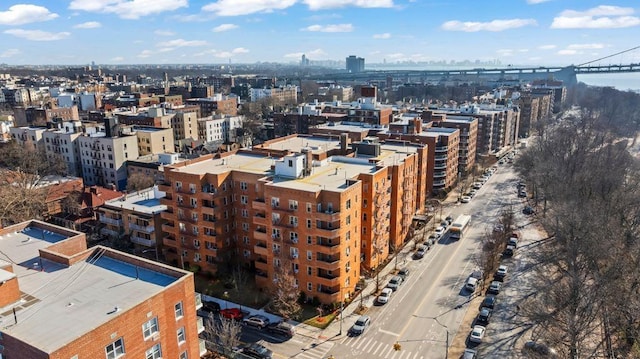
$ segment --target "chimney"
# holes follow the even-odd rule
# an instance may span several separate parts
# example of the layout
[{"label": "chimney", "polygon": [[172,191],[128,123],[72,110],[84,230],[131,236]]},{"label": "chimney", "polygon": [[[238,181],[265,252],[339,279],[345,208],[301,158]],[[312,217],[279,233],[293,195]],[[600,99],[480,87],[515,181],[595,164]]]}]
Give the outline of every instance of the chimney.
[{"label": "chimney", "polygon": [[348,133],[342,133],[340,136],[340,143],[341,155],[347,155],[350,143],[350,139],[348,135]]},{"label": "chimney", "polygon": [[304,148],[303,147],[302,152],[305,156],[304,160],[303,177],[305,177],[311,175],[312,169],[313,159],[312,152],[310,148]]}]

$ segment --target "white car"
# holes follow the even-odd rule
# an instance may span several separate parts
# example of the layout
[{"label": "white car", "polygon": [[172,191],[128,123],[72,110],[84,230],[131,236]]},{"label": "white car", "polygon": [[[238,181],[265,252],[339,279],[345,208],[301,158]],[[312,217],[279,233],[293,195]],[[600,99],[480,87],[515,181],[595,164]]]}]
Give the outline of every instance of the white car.
[{"label": "white car", "polygon": [[390,297],[393,292],[393,290],[389,288],[384,288],[381,292],[379,296],[377,298],[377,302],[381,304],[385,304],[389,301]]},{"label": "white car", "polygon": [[495,277],[498,278],[502,279],[503,278],[507,275],[508,271],[508,267],[505,265],[500,265],[497,271],[496,272]]},{"label": "white car", "polygon": [[438,238],[439,238],[445,233],[446,229],[444,227],[440,226],[435,229],[435,233],[437,237]]},{"label": "white car", "polygon": [[267,317],[260,315],[255,315],[248,318],[243,319],[243,324],[253,326],[261,329],[266,327],[269,325],[270,321]]},{"label": "white car", "polygon": [[469,339],[470,342],[479,343],[481,343],[485,333],[486,329],[486,327],[478,325],[477,325],[475,326],[474,326],[470,334]]},{"label": "white car", "polygon": [[461,203],[469,203],[471,201],[471,197],[469,196],[462,196],[461,199]]}]

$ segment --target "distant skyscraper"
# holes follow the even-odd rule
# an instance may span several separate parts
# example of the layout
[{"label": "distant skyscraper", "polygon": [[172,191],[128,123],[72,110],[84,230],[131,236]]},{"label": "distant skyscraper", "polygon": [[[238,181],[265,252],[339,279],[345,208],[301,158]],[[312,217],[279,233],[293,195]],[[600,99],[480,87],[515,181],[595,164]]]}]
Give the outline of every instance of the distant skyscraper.
[{"label": "distant skyscraper", "polygon": [[346,58],[346,68],[347,72],[352,73],[356,73],[361,72],[365,70],[365,59],[360,57],[357,57],[353,55],[352,55]]},{"label": "distant skyscraper", "polygon": [[304,53],[301,58],[301,66],[309,66],[310,62],[310,61],[306,56]]}]

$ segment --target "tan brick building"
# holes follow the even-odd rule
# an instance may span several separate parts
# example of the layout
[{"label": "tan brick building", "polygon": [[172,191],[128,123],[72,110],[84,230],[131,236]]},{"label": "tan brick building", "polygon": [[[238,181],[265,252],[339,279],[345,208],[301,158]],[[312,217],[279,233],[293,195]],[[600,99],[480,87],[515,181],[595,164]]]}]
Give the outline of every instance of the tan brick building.
[{"label": "tan brick building", "polygon": [[[163,242],[167,259],[179,267],[215,272],[218,265],[236,255],[255,268],[255,281],[262,286],[269,286],[281,266],[289,266],[296,277],[300,289],[309,297],[315,297],[324,303],[338,302],[352,294],[359,279],[361,269],[374,267],[389,255],[390,248],[396,248],[405,241],[411,220],[417,208],[422,211],[426,187],[420,188],[418,169],[426,170],[426,161],[417,154],[426,155],[426,147],[417,146],[412,150],[392,146],[381,151],[381,145],[369,143],[371,156],[360,151],[355,159],[347,146],[347,135],[340,141],[327,138],[295,135],[267,142],[250,150],[223,154],[221,158],[206,156],[167,167],[165,171],[165,185],[159,187],[168,194],[162,201],[169,209],[162,215],[167,221],[163,230],[168,233]],[[380,237],[384,242],[373,240]]]},{"label": "tan brick building", "polygon": [[85,234],[37,221],[28,221],[0,230],[0,250],[10,258],[11,262],[0,260],[0,311],[12,314],[1,316],[0,356],[7,358],[47,359],[52,358],[89,358],[132,357],[196,358],[205,353],[204,342],[197,337],[204,329],[202,320],[197,318],[196,311],[201,305],[200,297],[194,293],[194,282],[192,273],[100,246],[87,249]]}]

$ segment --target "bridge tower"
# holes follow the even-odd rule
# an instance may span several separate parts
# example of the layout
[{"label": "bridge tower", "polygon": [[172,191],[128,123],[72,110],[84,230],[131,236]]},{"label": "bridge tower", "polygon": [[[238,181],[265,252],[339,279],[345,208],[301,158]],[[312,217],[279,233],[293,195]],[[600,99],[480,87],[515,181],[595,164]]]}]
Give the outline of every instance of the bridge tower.
[{"label": "bridge tower", "polygon": [[577,83],[576,67],[573,65],[565,67],[558,71],[553,73],[554,78],[558,80],[562,80],[565,87],[570,87],[578,84]]}]

